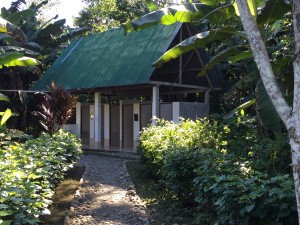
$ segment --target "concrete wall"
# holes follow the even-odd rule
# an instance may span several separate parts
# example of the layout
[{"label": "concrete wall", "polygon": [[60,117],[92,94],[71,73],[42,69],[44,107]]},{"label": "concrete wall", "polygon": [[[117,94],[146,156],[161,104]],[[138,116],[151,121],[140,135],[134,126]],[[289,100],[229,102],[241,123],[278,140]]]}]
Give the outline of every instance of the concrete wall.
[{"label": "concrete wall", "polygon": [[194,120],[198,118],[208,117],[209,115],[209,105],[205,103],[191,102],[180,102],[179,105],[179,116],[187,119],[188,118],[192,120]]},{"label": "concrete wall", "polygon": [[161,103],[159,109],[160,107],[160,113],[159,117],[160,119],[169,120],[169,121],[173,120],[172,113],[172,103]]},{"label": "concrete wall", "polygon": [[78,137],[79,139],[80,135],[80,125],[74,124],[66,124],[65,126],[64,124],[63,130],[67,132],[69,132],[76,135],[76,137]]},{"label": "concrete wall", "polygon": [[141,130],[143,127],[147,127],[148,124],[151,124],[152,112],[152,108],[151,104],[141,104],[140,107],[140,120]]},{"label": "concrete wall", "polygon": [[[136,147],[138,143],[136,141],[140,131],[144,127],[151,123],[152,113],[152,104],[148,103],[132,101],[133,102],[126,102],[119,105],[113,105],[105,104],[101,105],[101,144],[107,146],[120,146],[120,142],[122,147]],[[167,120],[171,120],[178,124],[180,117],[187,118],[194,120],[198,118],[209,116],[209,104],[193,102],[173,102],[171,103],[160,103],[159,110],[159,118]],[[64,130],[74,133],[77,137],[81,137],[86,144],[93,144],[95,141],[95,108],[93,104],[83,103],[78,103],[76,111],[76,124],[68,124],[64,126]]]}]

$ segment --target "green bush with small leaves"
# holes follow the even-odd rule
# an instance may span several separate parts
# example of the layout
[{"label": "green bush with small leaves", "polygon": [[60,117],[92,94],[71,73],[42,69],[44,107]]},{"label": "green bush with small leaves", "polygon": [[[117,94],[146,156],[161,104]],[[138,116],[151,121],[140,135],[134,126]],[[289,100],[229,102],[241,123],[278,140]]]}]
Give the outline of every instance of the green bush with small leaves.
[{"label": "green bush with small leaves", "polygon": [[195,190],[195,201],[202,205],[210,206],[217,216],[213,220],[214,224],[225,225],[258,225],[262,224],[267,225],[291,225],[297,223],[297,212],[295,198],[293,179],[287,174],[278,174],[275,176],[271,176],[265,173],[255,171],[249,168],[249,162],[238,160],[235,157],[224,154],[213,154],[213,158],[208,156],[216,150],[201,149],[204,160],[192,170],[196,174],[193,183],[193,190]]},{"label": "green bush with small leaves", "polygon": [[[289,156],[288,139],[284,134],[278,134],[271,136],[263,136],[258,134],[255,119],[246,117],[234,118],[225,121],[217,118],[209,120],[203,119],[195,121],[183,120],[177,125],[171,122],[161,121],[157,127],[151,126],[143,130],[140,136],[140,150],[143,159],[153,172],[167,189],[176,195],[177,199],[190,203],[198,208],[200,213],[194,218],[195,224],[202,224],[204,217],[207,224],[207,218],[211,218],[209,224],[220,225],[290,225],[298,223],[293,180],[290,176],[288,166],[290,160]],[[205,211],[206,215],[200,214]]]},{"label": "green bush with small leaves", "polygon": [[45,214],[49,213],[48,207],[51,203],[51,199],[55,185],[64,177],[64,174],[77,160],[82,151],[81,148],[81,142],[72,134],[64,132],[60,130],[51,137],[47,134],[42,134],[39,138],[30,140],[24,143],[7,146],[0,151],[0,224],[7,225],[32,224],[37,224],[39,220],[39,216]]},{"label": "green bush with small leaves", "polygon": [[159,174],[160,169],[161,171],[163,157],[168,154],[171,149],[188,148],[193,148],[197,146],[201,146],[209,148],[217,148],[221,145],[218,141],[220,137],[217,125],[209,123],[207,119],[198,119],[197,121],[187,120],[181,119],[180,123],[178,124],[173,123],[172,121],[158,120],[156,126],[151,125],[142,131],[139,138],[139,152],[141,153],[143,161],[147,164],[154,174]]}]

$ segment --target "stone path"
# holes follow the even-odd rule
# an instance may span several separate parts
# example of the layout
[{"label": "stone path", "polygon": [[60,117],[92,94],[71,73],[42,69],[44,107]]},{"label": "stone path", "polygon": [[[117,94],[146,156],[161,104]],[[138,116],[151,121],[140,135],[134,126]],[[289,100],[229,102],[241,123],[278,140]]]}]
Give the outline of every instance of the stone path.
[{"label": "stone path", "polygon": [[147,218],[146,209],[135,192],[134,187],[127,172],[125,164],[125,160],[91,155],[87,155],[80,158],[77,164],[81,166],[83,165],[87,167],[81,180],[79,189],[76,193],[76,197],[72,204],[69,214],[65,220],[65,225],[102,225],[106,224],[115,225],[148,225],[150,224]]}]

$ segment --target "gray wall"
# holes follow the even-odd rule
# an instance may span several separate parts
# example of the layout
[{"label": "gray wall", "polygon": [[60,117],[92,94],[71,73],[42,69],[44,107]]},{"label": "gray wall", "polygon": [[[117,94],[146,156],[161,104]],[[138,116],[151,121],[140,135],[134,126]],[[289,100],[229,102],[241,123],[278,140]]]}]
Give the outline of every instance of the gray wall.
[{"label": "gray wall", "polygon": [[179,111],[180,117],[188,118],[192,120],[194,120],[198,118],[208,117],[209,115],[209,104],[193,102],[180,102],[180,103]]}]

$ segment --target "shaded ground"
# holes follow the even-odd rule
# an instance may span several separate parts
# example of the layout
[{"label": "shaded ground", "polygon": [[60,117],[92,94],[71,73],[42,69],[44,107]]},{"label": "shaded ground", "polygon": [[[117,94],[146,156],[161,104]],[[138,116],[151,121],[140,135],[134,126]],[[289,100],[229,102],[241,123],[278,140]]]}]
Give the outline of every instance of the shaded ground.
[{"label": "shaded ground", "polygon": [[146,205],[149,215],[148,217],[151,225],[189,225],[210,224],[211,216],[202,209],[200,213],[199,208],[198,208],[185,202],[181,202],[177,200],[175,196],[174,196],[166,190],[160,185],[158,180],[152,177],[147,168],[139,161],[130,161],[126,163],[128,171],[135,186],[137,194],[138,194],[142,202]]},{"label": "shaded ground", "polygon": [[80,180],[85,170],[85,167],[81,166],[74,166],[67,174],[66,179],[61,182],[57,187],[55,190],[55,193],[53,197],[53,203],[50,209],[51,213],[51,215],[43,216],[41,219],[44,221],[40,224],[47,225],[64,225],[64,222],[65,218],[68,214],[69,208],[70,210],[71,202],[73,201],[75,192],[78,188]]},{"label": "shaded ground", "polygon": [[[152,225],[177,225],[209,224],[209,217],[205,218],[207,215],[199,213],[194,207],[187,205],[179,201],[162,187],[157,180],[152,177],[146,167],[138,161],[127,161],[125,167],[125,161],[126,160],[92,155],[82,156],[75,168],[69,172],[67,179],[62,182],[56,189],[54,197],[54,203],[51,209],[52,215],[43,218],[44,222],[43,225],[61,225],[65,224],[76,225],[87,225],[91,224],[96,225],[108,224],[115,225],[149,225],[149,220]],[[195,214],[203,218],[195,219]],[[83,176],[82,175],[86,166],[86,170]],[[81,183],[79,181],[82,176]]]},{"label": "shaded ground", "polygon": [[125,167],[125,160],[106,157],[102,157],[93,155],[88,155],[86,156],[82,156],[78,162],[78,165],[87,167],[84,174],[83,173],[82,181],[76,194],[76,199],[72,202],[69,215],[66,220],[67,224],[78,225],[100,225],[104,224],[117,225],[149,225],[144,205],[140,202],[139,198],[135,193],[135,191]]}]

